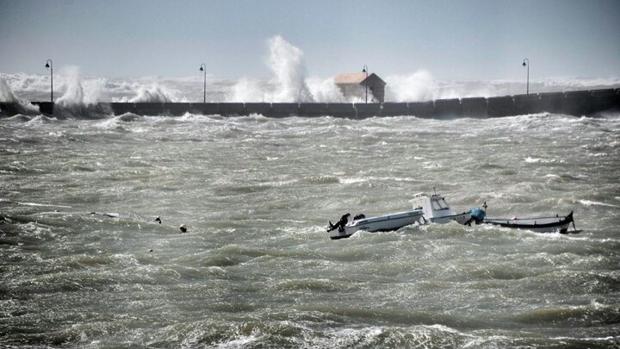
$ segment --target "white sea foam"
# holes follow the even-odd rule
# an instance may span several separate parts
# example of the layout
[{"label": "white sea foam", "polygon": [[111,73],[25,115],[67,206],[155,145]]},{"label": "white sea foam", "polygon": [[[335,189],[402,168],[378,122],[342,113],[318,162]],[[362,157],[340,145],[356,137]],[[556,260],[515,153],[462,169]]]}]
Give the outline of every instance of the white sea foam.
[{"label": "white sea foam", "polygon": [[220,343],[215,347],[218,348],[224,349],[229,348],[242,348],[247,346],[261,338],[254,335],[249,335],[247,336],[240,336],[233,340],[228,341],[224,343]]},{"label": "white sea foam", "polygon": [[267,83],[245,78],[240,79],[233,87],[228,100],[232,102],[313,102],[314,100],[306,81],[306,70],[303,58],[303,51],[289,43],[283,37],[276,35],[268,40],[269,52],[268,65],[273,74],[271,80]]},{"label": "white sea foam", "polygon": [[310,91],[313,98],[314,102],[325,103],[330,103],[361,102],[361,99],[354,97],[348,99],[342,94],[341,90],[337,87],[333,78],[322,79],[318,78],[309,78],[305,81]]},{"label": "white sea foam", "polygon": [[9,87],[4,79],[0,78],[0,102],[3,102],[12,103],[18,100],[17,99],[10,87]]},{"label": "white sea foam", "polygon": [[552,163],[556,161],[554,159],[550,159],[534,158],[528,156],[523,160],[527,163]]},{"label": "white sea foam", "polygon": [[620,207],[620,206],[612,204],[601,202],[589,200],[578,200],[579,203],[585,206],[596,206],[615,207]]},{"label": "white sea foam", "polygon": [[164,87],[157,84],[153,84],[150,86],[140,86],[136,94],[133,98],[129,99],[128,102],[136,103],[140,102],[145,103],[143,102],[156,103],[156,102],[163,103],[174,102],[175,100],[170,96],[171,92]]},{"label": "white sea foam", "polygon": [[436,94],[437,85],[429,71],[421,70],[412,74],[403,76],[396,75],[387,77],[386,80],[387,84],[386,89],[386,99],[389,100],[399,102],[414,101],[431,100],[435,98]]},{"label": "white sea foam", "polygon": [[306,69],[304,64],[302,51],[285,40],[280,35],[272,37],[269,41],[270,53],[269,60],[269,64],[274,76],[274,80],[276,87],[272,100],[275,102],[312,102],[313,100],[305,81]]},{"label": "white sea foam", "polygon": [[339,182],[343,184],[353,184],[367,182],[416,182],[417,180],[413,178],[401,177],[382,177],[371,176],[367,177],[353,177],[339,178]]},{"label": "white sea foam", "polygon": [[18,202],[18,205],[26,206],[39,207],[51,207],[68,208],[72,208],[72,206],[63,205],[47,204],[38,203],[28,202]]},{"label": "white sea foam", "polygon": [[55,101],[58,105],[67,107],[91,105],[97,103],[99,99],[104,81],[100,79],[90,79],[85,88],[80,77],[80,72],[78,66],[68,66],[61,69],[61,75],[64,75],[65,84],[64,85],[65,91],[63,95]]},{"label": "white sea foam", "polygon": [[[343,102],[357,102],[359,98],[345,98],[335,84],[333,78],[340,71],[333,71],[329,77],[312,76],[306,72],[303,49],[293,45],[279,34],[267,40],[268,48],[267,66],[272,74],[270,78],[263,80],[244,77],[233,80],[217,79],[217,71],[209,76],[207,83],[207,96],[209,100],[217,102],[324,102],[328,103]],[[202,75],[175,77],[108,78],[94,77],[81,78],[77,67],[66,67],[54,76],[55,90],[64,94],[58,101],[66,105],[91,104],[100,101],[141,102],[160,102],[197,101],[202,100]],[[386,101],[395,102],[419,101],[446,98],[485,97],[525,93],[524,81],[498,80],[456,80],[436,79],[430,70],[419,68],[411,72],[389,75],[376,71],[386,82]],[[616,87],[620,86],[620,77],[600,78],[560,77],[530,81],[530,90],[536,93]],[[50,82],[48,74],[1,73],[0,77],[12,91],[26,99],[36,101],[46,100],[49,95]],[[0,100],[13,100],[5,87],[0,86]]]},{"label": "white sea foam", "polygon": [[266,93],[264,86],[260,81],[246,78],[241,78],[232,88],[228,98],[227,99],[228,102],[263,102],[267,101],[270,97]]},{"label": "white sea foam", "polygon": [[28,114],[38,112],[38,108],[34,106],[29,102],[21,99],[16,96],[15,95],[12,90],[3,78],[0,77],[0,102],[12,103],[16,103],[20,107],[21,111]]}]

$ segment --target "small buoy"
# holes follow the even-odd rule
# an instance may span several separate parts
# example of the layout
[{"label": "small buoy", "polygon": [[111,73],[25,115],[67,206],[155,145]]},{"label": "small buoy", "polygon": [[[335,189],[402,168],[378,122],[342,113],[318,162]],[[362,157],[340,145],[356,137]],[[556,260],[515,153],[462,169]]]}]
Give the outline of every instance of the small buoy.
[{"label": "small buoy", "polygon": [[161,218],[158,216],[155,218],[155,221],[159,223],[160,224],[162,224]]},{"label": "small buoy", "polygon": [[182,233],[183,233],[187,232],[187,228],[183,223],[179,228]]}]

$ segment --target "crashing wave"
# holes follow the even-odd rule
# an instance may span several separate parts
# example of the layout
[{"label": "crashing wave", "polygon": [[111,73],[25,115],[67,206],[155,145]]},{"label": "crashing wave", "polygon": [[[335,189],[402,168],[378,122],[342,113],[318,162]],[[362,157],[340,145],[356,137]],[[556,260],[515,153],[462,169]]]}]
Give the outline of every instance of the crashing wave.
[{"label": "crashing wave", "polygon": [[18,98],[13,92],[4,79],[0,78],[0,114],[12,115],[21,114],[30,115],[39,113],[39,109],[28,101]]},{"label": "crashing wave", "polygon": [[138,90],[136,96],[128,100],[128,102],[135,103],[167,103],[175,101],[169,95],[170,93],[164,87],[154,84],[149,87],[141,86]]}]

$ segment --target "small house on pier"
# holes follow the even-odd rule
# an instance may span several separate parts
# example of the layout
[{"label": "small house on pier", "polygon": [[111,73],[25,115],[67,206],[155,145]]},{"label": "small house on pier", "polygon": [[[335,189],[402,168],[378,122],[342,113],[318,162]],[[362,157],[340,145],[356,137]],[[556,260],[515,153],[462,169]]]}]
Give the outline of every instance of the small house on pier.
[{"label": "small house on pier", "polygon": [[359,97],[362,101],[366,101],[373,103],[383,103],[385,95],[385,87],[386,83],[377,75],[374,73],[368,74],[365,72],[359,72],[357,73],[351,73],[341,74],[335,77],[335,83],[346,98],[353,97]]}]

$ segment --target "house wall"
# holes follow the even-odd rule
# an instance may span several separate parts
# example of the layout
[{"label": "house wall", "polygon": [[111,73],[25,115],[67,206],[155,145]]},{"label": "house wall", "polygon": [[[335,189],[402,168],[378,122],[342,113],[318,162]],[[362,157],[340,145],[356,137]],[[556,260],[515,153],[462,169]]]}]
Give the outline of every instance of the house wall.
[{"label": "house wall", "polygon": [[[357,97],[361,101],[366,101],[366,89],[364,84],[337,84],[344,96],[348,99],[352,97]],[[372,82],[368,84],[368,103],[382,103],[384,100],[384,86],[378,83],[372,83]]]}]

